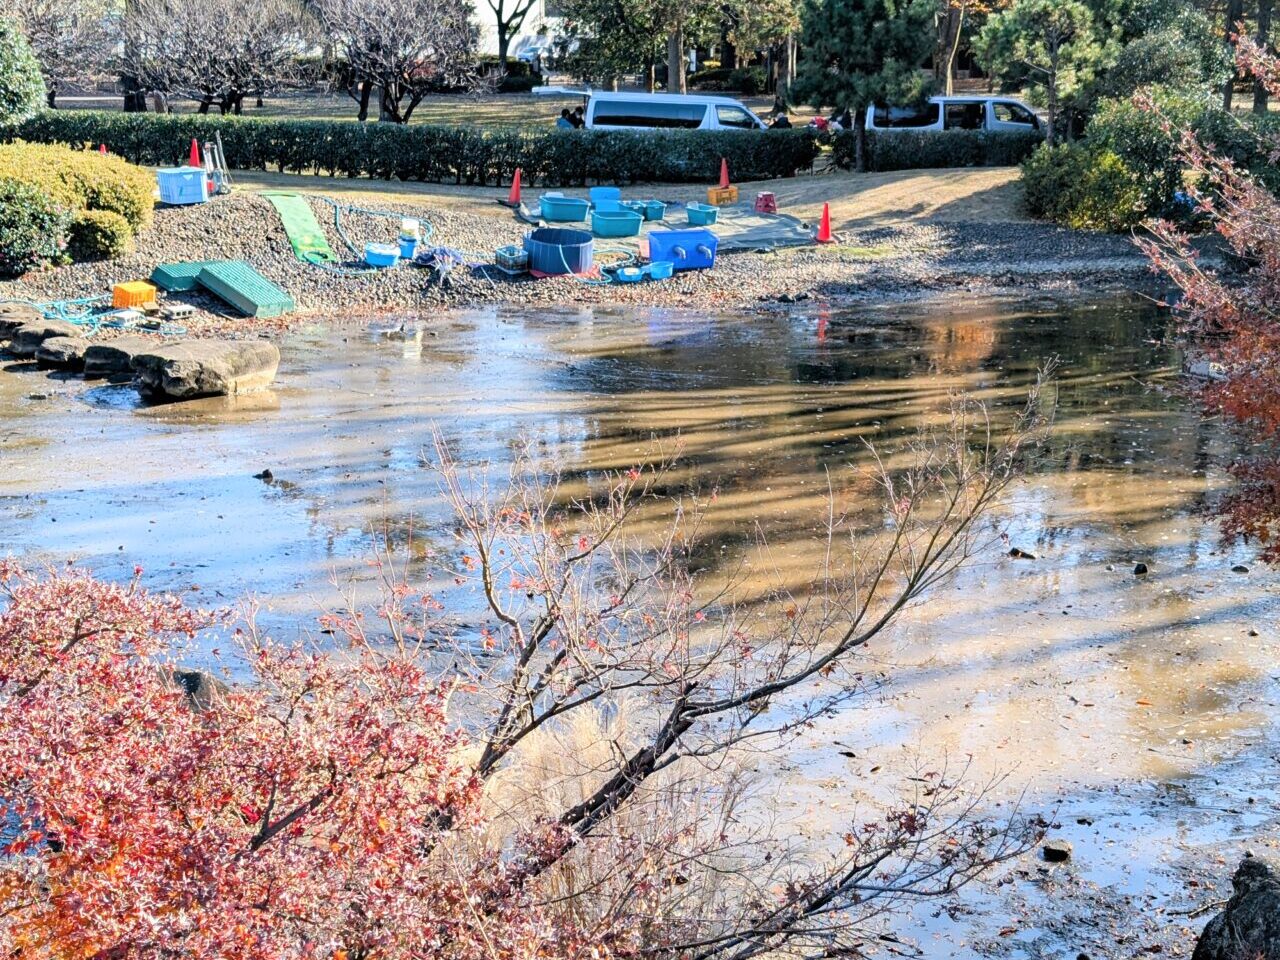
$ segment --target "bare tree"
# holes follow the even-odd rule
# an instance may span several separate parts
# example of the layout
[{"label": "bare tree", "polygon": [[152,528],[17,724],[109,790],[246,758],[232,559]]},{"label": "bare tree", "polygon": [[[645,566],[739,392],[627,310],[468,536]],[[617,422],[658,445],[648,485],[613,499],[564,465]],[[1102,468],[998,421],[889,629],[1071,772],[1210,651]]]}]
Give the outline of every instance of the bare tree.
[{"label": "bare tree", "polygon": [[195,99],[202,114],[216,105],[222,113],[241,112],[244,96],[272,90],[298,79],[298,57],[307,49],[309,38],[308,21],[297,0],[260,0],[246,5],[238,0],[131,0],[123,20],[125,72],[144,90]]},{"label": "bare tree", "polygon": [[[1040,827],[1024,819],[984,820],[983,793],[946,769],[921,772],[899,804],[849,825],[837,852],[817,859],[765,832],[743,828],[735,815],[744,759],[778,748],[866,690],[857,654],[975,554],[999,541],[990,515],[1042,425],[1034,402],[1000,438],[980,407],[958,402],[947,425],[923,434],[858,481],[846,510],[831,502],[808,585],[801,592],[781,585],[746,599],[732,586],[706,584],[695,570],[703,505],[693,499],[678,500],[673,524],[654,523],[661,492],[673,484],[672,460],[612,477],[594,489],[567,491],[557,473],[524,456],[500,490],[491,490],[487,474],[460,467],[439,435],[434,446],[445,495],[455,514],[455,543],[433,557],[444,573],[420,599],[384,557],[391,636],[378,640],[358,613],[333,617],[329,625],[361,644],[383,642],[440,656],[474,742],[473,776],[510,815],[514,842],[520,851],[507,880],[540,904],[557,904],[609,942],[610,931],[634,931],[638,914],[646,918],[641,944],[628,949],[664,957],[746,960],[786,946],[801,956],[849,956],[869,920],[902,900],[951,892],[994,864],[1024,850]],[[483,611],[460,636],[438,612],[454,606],[458,593],[473,596]]]},{"label": "bare tree", "polygon": [[538,0],[485,0],[495,17],[499,62],[504,68],[508,61],[511,41],[519,31]]},{"label": "bare tree", "polygon": [[69,83],[91,81],[103,76],[117,40],[119,25],[112,0],[16,0],[10,8],[35,51],[45,82],[48,107],[55,107],[59,89]]},{"label": "bare tree", "polygon": [[347,91],[360,105],[359,120],[366,120],[372,91],[379,91],[379,119],[406,124],[419,103],[429,93],[469,86],[474,82],[476,32],[471,20],[472,9],[466,0],[311,0],[325,37],[337,55],[345,60],[348,76]]}]

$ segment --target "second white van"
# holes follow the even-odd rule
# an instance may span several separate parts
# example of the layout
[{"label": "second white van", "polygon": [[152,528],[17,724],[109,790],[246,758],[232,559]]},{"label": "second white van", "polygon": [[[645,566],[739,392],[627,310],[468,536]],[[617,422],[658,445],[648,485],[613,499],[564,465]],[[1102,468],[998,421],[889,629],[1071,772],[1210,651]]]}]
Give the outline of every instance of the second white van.
[{"label": "second white van", "polygon": [[695,95],[592,92],[585,113],[585,125],[588,129],[609,130],[617,129],[628,130],[678,129],[697,130],[766,130],[765,123],[740,102],[727,97]]},{"label": "second white van", "polygon": [[1041,122],[1032,109],[1023,102],[1008,97],[992,96],[936,96],[919,106],[903,107],[876,106],[866,112],[866,129],[876,131],[985,130],[999,132],[1024,132],[1042,130]]}]

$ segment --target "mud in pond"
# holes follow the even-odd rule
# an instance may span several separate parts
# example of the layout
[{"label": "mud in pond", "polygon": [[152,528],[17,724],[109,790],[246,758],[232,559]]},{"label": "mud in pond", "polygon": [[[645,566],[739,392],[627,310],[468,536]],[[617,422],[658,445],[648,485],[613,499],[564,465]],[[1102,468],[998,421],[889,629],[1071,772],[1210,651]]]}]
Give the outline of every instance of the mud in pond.
[{"label": "mud in pond", "polygon": [[374,528],[390,529],[411,572],[444,524],[436,478],[422,463],[434,423],[466,461],[509,462],[519,436],[532,438],[563,462],[570,483],[588,484],[606,468],[626,468],[679,435],[685,449],[675,482],[718,491],[698,563],[712,576],[753,562],[756,527],[768,536],[773,574],[795,584],[805,580],[831,477],[867,460],[866,442],[888,444],[944,411],[949,393],[962,390],[1004,411],[1018,405],[1043,362],[1059,358],[1051,448],[1004,508],[1010,543],[1036,559],[990,553],[909,618],[889,649],[874,651],[891,680],[882,699],[819,727],[778,778],[778,810],[802,832],[825,831],[852,807],[876,768],[897,765],[906,751],[1009,773],[1006,790],[1053,817],[1077,848],[1073,862],[1050,870],[1029,859],[1003,875],[1004,882],[916,911],[892,940],[867,944],[868,954],[1134,957],[1155,944],[1174,957],[1191,951],[1183,929],[1203,923],[1177,913],[1220,898],[1203,884],[1225,879],[1246,845],[1263,852],[1271,832],[1274,703],[1276,579],[1242,549],[1223,550],[1202,505],[1224,482],[1232,440],[1183,396],[1161,313],[1137,299],[1075,305],[979,303],[712,317],[665,311],[573,310],[530,316],[481,310],[421,318],[398,329],[317,327],[287,338],[275,391],[245,398],[141,408],[130,389],[55,379],[18,364],[0,372],[0,552],[51,562],[74,556],[107,576],[126,577],[140,564],[151,587],[186,590],[209,606],[256,594],[265,605],[260,621],[283,635],[307,626],[318,607],[335,599],[330,580],[361,574]]}]

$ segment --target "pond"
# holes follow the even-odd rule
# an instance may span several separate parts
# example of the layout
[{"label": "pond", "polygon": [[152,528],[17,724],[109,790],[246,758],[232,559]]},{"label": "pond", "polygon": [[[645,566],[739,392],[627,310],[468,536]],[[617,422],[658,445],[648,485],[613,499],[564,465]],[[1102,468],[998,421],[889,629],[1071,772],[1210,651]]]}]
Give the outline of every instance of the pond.
[{"label": "pond", "polygon": [[[1271,732],[1275,580],[1242,548],[1223,548],[1204,504],[1225,483],[1232,438],[1182,393],[1179,352],[1166,340],[1166,317],[1145,300],[1123,299],[1075,304],[947,301],[937,304],[707,317],[686,312],[571,308],[534,315],[490,310],[452,313],[401,323],[304,328],[283,342],[280,378],[270,394],[142,408],[128,389],[55,379],[14,364],[0,377],[0,551],[52,563],[73,556],[109,577],[128,577],[138,565],[149,587],[186,590],[207,606],[258,596],[264,625],[286,637],[306,628],[340,582],[362,573],[374,531],[384,531],[411,572],[446,524],[435,475],[423,466],[434,426],[466,462],[508,463],[523,437],[562,466],[569,488],[682,444],[674,485],[718,492],[696,562],[711,577],[759,563],[758,534],[768,538],[772,574],[793,585],[807,578],[830,484],[869,458],[867,443],[888,445],[942,414],[956,390],[986,401],[1000,419],[1019,405],[1044,362],[1057,358],[1052,442],[1003,509],[1009,543],[1037,557],[1026,561],[993,549],[904,622],[890,649],[875,651],[890,679],[883,698],[818,730],[779,775],[779,810],[813,833],[855,801],[873,769],[896,762],[904,745],[926,757],[970,758],[976,772],[1010,772],[1005,788],[1042,807],[1061,804],[1084,866],[1060,882],[1113,891],[1160,891],[1155,851],[1142,855],[1142,836],[1209,850],[1260,820],[1211,818],[1196,828],[1169,819],[1167,785],[1196,783],[1218,764],[1236,763],[1230,788],[1244,790],[1260,769],[1248,759]],[[1009,902],[988,900],[975,916],[916,917],[916,938],[945,937],[949,954],[1043,950],[1046,931],[992,934]]]}]

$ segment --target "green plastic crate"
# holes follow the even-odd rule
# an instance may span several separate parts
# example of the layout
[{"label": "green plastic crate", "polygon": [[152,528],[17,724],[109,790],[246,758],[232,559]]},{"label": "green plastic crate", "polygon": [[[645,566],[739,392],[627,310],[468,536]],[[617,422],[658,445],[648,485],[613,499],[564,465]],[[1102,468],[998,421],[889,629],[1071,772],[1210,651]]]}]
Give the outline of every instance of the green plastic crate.
[{"label": "green plastic crate", "polygon": [[179,263],[161,264],[154,269],[150,279],[153,284],[168,292],[188,292],[197,288],[199,275],[205,268],[228,262],[229,261],[192,261]]},{"label": "green plastic crate", "polygon": [[227,261],[206,266],[198,275],[199,284],[247,316],[262,318],[276,317],[295,310],[295,303],[291,297],[243,261]]}]

